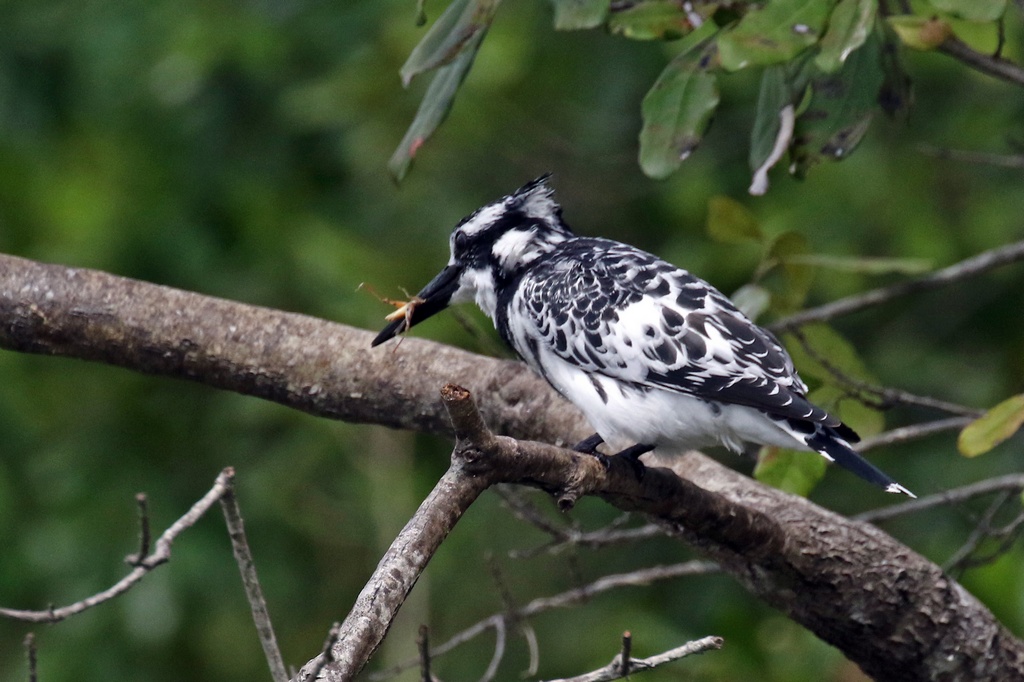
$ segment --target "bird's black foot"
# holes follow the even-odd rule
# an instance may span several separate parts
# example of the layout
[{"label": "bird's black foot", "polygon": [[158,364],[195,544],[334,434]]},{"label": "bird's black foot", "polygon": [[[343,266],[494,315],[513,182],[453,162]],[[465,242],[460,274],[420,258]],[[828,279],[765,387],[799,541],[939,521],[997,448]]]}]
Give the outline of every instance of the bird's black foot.
[{"label": "bird's black foot", "polygon": [[572,449],[577,452],[594,455],[597,455],[597,447],[604,443],[603,437],[596,433],[592,435],[576,444]]},{"label": "bird's black foot", "polygon": [[643,479],[646,468],[639,458],[643,454],[650,452],[655,449],[656,445],[644,444],[636,444],[622,450],[612,457],[620,458],[629,465],[638,481]]},{"label": "bird's black foot", "polygon": [[614,455],[609,456],[598,452],[596,448],[605,442],[600,435],[596,433],[576,444],[572,449],[578,452],[594,456],[608,471],[613,458],[620,458],[630,467],[638,481],[644,477],[645,465],[639,460],[640,456],[653,450],[656,446],[647,444],[637,444],[626,448]]}]

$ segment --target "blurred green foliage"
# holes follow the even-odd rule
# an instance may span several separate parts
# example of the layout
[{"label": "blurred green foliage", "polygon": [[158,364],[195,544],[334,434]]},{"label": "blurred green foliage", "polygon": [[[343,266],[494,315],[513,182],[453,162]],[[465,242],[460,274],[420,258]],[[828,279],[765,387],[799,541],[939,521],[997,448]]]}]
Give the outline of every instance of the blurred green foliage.
[{"label": "blurred green foliage", "polygon": [[[550,169],[568,220],[580,232],[628,240],[683,265],[730,292],[752,280],[765,255],[761,244],[719,243],[706,237],[707,206],[719,195],[745,204],[769,238],[795,231],[812,254],[842,258],[925,259],[938,267],[1022,236],[1021,171],[935,159],[920,152],[919,144],[1000,152],[1024,140],[1024,100],[1017,88],[977,74],[943,55],[907,53],[917,103],[908,122],[874,124],[854,157],[815,169],[802,183],[779,174],[766,197],[748,198],[747,136],[757,103],[758,74],[743,72],[720,79],[722,106],[700,148],[665,182],[645,179],[636,165],[641,99],[675,53],[675,43],[636,43],[595,31],[553,33],[551,6],[540,2],[503,2],[449,117],[399,188],[385,166],[412,119],[427,83],[402,90],[398,71],[423,34],[413,2],[87,2],[9,0],[0,6],[0,252],[118,274],[375,329],[389,310],[356,286],[365,281],[390,297],[420,287],[447,257],[447,234],[459,217]],[[0,380],[0,605],[30,609],[69,603],[106,587],[126,572],[122,557],[136,550],[135,492],[148,492],[155,528],[163,529],[208,489],[222,466],[237,466],[240,502],[286,660],[297,666],[315,654],[331,622],[342,618],[387,544],[444,469],[450,444],[436,438],[328,422],[252,399],[99,365],[1,352]],[[53,627],[36,627],[41,680],[253,680],[267,677],[222,523],[214,514],[179,539],[171,561],[125,597]],[[646,676],[652,680],[849,680],[855,674],[839,654],[721,577],[710,576],[604,595],[572,612],[552,612],[535,619],[544,678],[601,667],[615,653],[622,630],[633,631],[635,655],[646,656],[707,633],[725,636],[727,648]],[[836,323],[875,378],[888,385],[985,408],[1021,391],[1024,380],[1024,273],[1013,266],[951,289],[900,300]],[[458,526],[419,584],[373,667],[414,656],[416,627],[427,621],[435,642],[504,607],[488,562],[499,565],[509,594],[521,603],[616,572],[689,558],[691,552],[668,541],[518,560],[506,551],[544,543],[542,533],[514,519],[488,494]],[[1020,435],[975,460],[960,457],[953,434],[877,453],[874,461],[920,494],[1021,469]],[[1024,633],[1024,558],[1019,547],[963,579],[1015,633]],[[973,526],[976,505],[890,522],[885,528],[937,562],[951,556]],[[805,293],[812,305],[899,279],[900,274],[815,267]],[[892,501],[842,471],[829,470],[813,499],[846,514]],[[416,333],[475,349],[494,347],[494,335],[476,312],[465,312],[482,336],[441,315]],[[442,679],[476,679],[490,660],[492,641],[485,637],[434,663]],[[24,679],[23,625],[0,620],[0,679]],[[557,521],[594,529],[618,516],[594,499],[563,518],[538,494],[535,501]],[[511,679],[528,666],[527,646],[513,633],[499,678]],[[1019,16],[1011,14],[1004,55],[1022,58]],[[898,408],[885,415],[889,427],[928,418],[926,412]],[[751,464],[723,454],[730,465],[749,470]],[[431,21],[443,7],[426,4]]]}]

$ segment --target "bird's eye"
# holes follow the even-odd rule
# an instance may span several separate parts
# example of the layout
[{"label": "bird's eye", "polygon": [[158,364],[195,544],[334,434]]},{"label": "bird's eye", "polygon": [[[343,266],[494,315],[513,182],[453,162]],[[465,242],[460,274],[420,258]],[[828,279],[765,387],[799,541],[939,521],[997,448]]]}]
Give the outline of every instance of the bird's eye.
[{"label": "bird's eye", "polygon": [[466,234],[462,232],[456,232],[454,236],[454,245],[456,250],[461,251],[465,250],[468,242],[468,238]]}]

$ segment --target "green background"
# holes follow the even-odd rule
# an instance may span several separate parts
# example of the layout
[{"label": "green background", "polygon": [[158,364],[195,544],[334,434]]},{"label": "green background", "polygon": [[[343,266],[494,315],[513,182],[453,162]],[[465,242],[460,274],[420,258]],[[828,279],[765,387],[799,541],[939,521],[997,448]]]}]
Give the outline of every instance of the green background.
[{"label": "green background", "polygon": [[[999,152],[1024,141],[1024,100],[1019,89],[980,75],[939,54],[905,54],[916,103],[906,123],[877,119],[861,148],[846,162],[818,167],[801,183],[776,170],[767,197],[749,198],[748,142],[759,77],[745,72],[722,80],[722,104],[703,146],[666,182],[647,180],[636,165],[640,101],[672,54],[672,44],[631,42],[596,31],[555,34],[547,2],[505,2],[448,119],[398,187],[385,164],[412,119],[427,78],[401,89],[397,71],[421,35],[412,2],[166,2],[10,0],[0,5],[0,252],[83,267],[376,329],[389,309],[356,285],[365,281],[387,297],[419,289],[447,259],[447,234],[463,215],[549,170],[569,223],[579,232],[629,241],[698,273],[729,294],[748,281],[761,256],[757,246],[716,243],[705,234],[708,200],[722,194],[746,204],[769,234],[798,230],[817,254],[925,258],[938,267],[1023,236],[1024,192],[1021,171],[938,160],[919,152],[919,143]],[[127,572],[121,559],[136,549],[135,493],[149,493],[154,528],[162,530],[207,490],[222,467],[237,466],[240,502],[286,661],[298,667],[317,652],[332,621],[341,619],[390,540],[445,468],[451,444],[442,439],[330,422],[251,398],[94,364],[0,352],[0,604],[21,609],[69,603],[105,588]],[[40,680],[268,680],[221,518],[215,512],[177,541],[172,560],[123,598],[51,627],[0,621],[0,679],[25,679],[22,637],[37,633]],[[748,595],[726,576],[709,576],[620,591],[531,621],[540,641],[540,677],[575,675],[603,665],[616,653],[622,630],[633,631],[635,656],[647,656],[710,633],[726,637],[726,648],[646,675],[649,680],[853,680],[859,674],[840,654]],[[1024,272],[1013,266],[942,291],[902,299],[835,323],[883,384],[983,408],[1024,389]],[[618,572],[693,557],[688,549],[670,541],[513,560],[507,550],[541,545],[546,536],[514,519],[490,492],[467,515],[433,561],[372,668],[414,656],[416,627],[428,622],[435,642],[504,607],[492,566],[517,605]],[[927,494],[1021,468],[1021,437],[976,460],[959,457],[952,434],[873,454],[873,460],[917,493]],[[1013,631],[1024,633],[1024,556],[1017,546],[994,563],[961,576]],[[885,529],[940,563],[965,541],[981,504],[889,522]],[[831,470],[811,498],[849,514],[894,501],[844,472]],[[486,320],[468,308],[462,314],[483,333],[469,333],[450,315],[431,320],[415,333],[487,353],[503,352]],[[477,679],[493,653],[490,633],[434,664],[442,680]],[[812,284],[810,303],[821,303],[895,280],[891,277],[822,271]],[[619,514],[591,499],[555,522],[598,528]],[[512,631],[498,679],[515,679],[529,662],[524,639]],[[926,411],[898,409],[886,416],[890,427],[934,417]],[[1021,58],[1020,16],[1012,12],[1007,56]],[[750,463],[723,454],[726,463],[749,472]]]}]

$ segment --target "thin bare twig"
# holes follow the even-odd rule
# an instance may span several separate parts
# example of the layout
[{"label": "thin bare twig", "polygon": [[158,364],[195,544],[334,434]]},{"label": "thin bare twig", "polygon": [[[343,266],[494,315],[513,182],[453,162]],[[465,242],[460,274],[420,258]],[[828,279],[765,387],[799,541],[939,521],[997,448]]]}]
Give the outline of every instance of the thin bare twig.
[{"label": "thin bare twig", "polygon": [[552,540],[537,547],[509,551],[509,557],[519,559],[531,558],[541,554],[556,554],[570,547],[583,547],[595,549],[610,545],[642,540],[667,535],[660,526],[651,523],[635,528],[622,529],[617,527],[629,521],[632,516],[628,513],[622,514],[606,527],[594,531],[582,532],[575,523],[571,526],[560,526],[550,520],[526,497],[522,491],[508,485],[497,485],[494,489],[510,511],[515,517],[550,535]]},{"label": "thin bare twig", "polygon": [[630,631],[625,631],[622,637],[622,646],[619,658],[618,672],[621,677],[627,677],[632,669],[631,664],[631,660],[632,636]]},{"label": "thin bare twig", "polygon": [[[589,584],[547,597],[536,598],[513,612],[515,617],[522,620],[556,608],[566,608],[586,601],[600,594],[623,587],[632,586],[645,586],[655,582],[681,577],[714,573],[720,570],[716,564],[712,562],[694,560],[671,565],[650,567],[626,573],[607,575]],[[457,633],[443,643],[432,648],[431,655],[436,658],[477,637],[488,630],[500,628],[509,614],[504,612],[494,614]],[[366,678],[372,682],[389,679],[417,665],[415,658],[387,669],[370,674]]]},{"label": "thin bare twig", "polygon": [[552,682],[607,682],[624,678],[626,675],[619,672],[624,669],[634,672],[650,670],[675,660],[714,649],[720,649],[725,641],[720,637],[711,636],[690,642],[682,646],[645,659],[630,659],[628,666],[623,668],[618,654],[611,663],[603,668],[584,675],[551,681]]},{"label": "thin bare twig", "polygon": [[531,558],[541,554],[557,554],[570,547],[584,547],[590,549],[596,549],[611,545],[623,544],[645,540],[657,537],[666,537],[666,531],[657,524],[649,523],[638,527],[621,529],[611,528],[606,528],[584,533],[576,531],[567,534],[565,538],[555,540],[533,548],[512,551],[508,554],[513,558]]},{"label": "thin bare twig", "polygon": [[1024,260],[1024,241],[1018,241],[989,250],[932,273],[896,284],[847,297],[815,308],[810,308],[777,321],[769,326],[772,331],[783,332],[813,322],[826,321],[917,292],[926,291],[981,274],[1000,266]]},{"label": "thin bare twig", "polygon": [[548,519],[531,501],[527,499],[522,491],[508,485],[499,485],[494,487],[494,491],[513,515],[520,520],[531,525],[548,534],[557,540],[567,540],[573,534],[573,530],[556,524]]},{"label": "thin bare twig", "polygon": [[908,442],[952,430],[959,430],[966,426],[974,420],[974,416],[955,416],[892,429],[874,436],[865,438],[857,443],[856,449],[861,453],[875,448]]},{"label": "thin bare twig", "polygon": [[148,499],[146,493],[138,493],[136,497],[139,519],[140,530],[139,551],[125,557],[126,563],[131,566],[137,566],[139,562],[149,554],[151,542],[151,530],[148,512]]},{"label": "thin bare twig", "polygon": [[[254,624],[274,682],[286,682],[289,678],[276,638],[265,600],[259,582],[254,560],[245,533],[244,524],[234,492],[233,485],[229,485],[220,499],[235,559],[240,572],[243,585],[252,612]],[[233,468],[224,470],[229,473],[229,483],[233,480]]]},{"label": "thin bare twig", "polygon": [[489,682],[494,679],[497,673],[498,667],[503,658],[506,646],[506,617],[501,617],[496,620],[494,625],[495,635],[495,643],[494,652],[486,670],[481,677],[479,682]]},{"label": "thin bare twig", "polygon": [[24,638],[23,645],[25,649],[28,669],[28,682],[37,682],[37,650],[35,642],[35,634],[29,631]]},{"label": "thin bare twig", "polygon": [[927,144],[921,144],[916,147],[923,154],[936,158],[1015,169],[1024,169],[1024,154],[1002,154],[969,150],[962,150],[939,147]]},{"label": "thin bare twig", "polygon": [[[963,546],[947,560],[945,567],[950,573],[958,574],[970,568],[974,568],[991,563],[1007,552],[1016,541],[1024,524],[1024,512],[1019,511],[1013,520],[1003,526],[995,526],[993,522],[996,516],[1010,500],[1019,508],[1016,494],[1010,489],[999,494],[986,510]],[[990,539],[997,539],[1000,543],[993,549],[983,554],[978,551],[983,542]]]},{"label": "thin bare twig", "polygon": [[320,653],[314,660],[314,662],[307,672],[307,679],[316,680],[325,666],[334,661],[333,651],[339,639],[341,628],[341,622],[334,622],[328,632],[327,637],[323,645]]},{"label": "thin bare twig", "polygon": [[176,521],[157,539],[154,551],[140,561],[128,575],[106,590],[64,607],[37,611],[0,608],[0,616],[22,621],[51,623],[60,621],[111,599],[127,591],[144,578],[147,574],[158,566],[169,561],[173,543],[180,534],[195,524],[225,493],[230,486],[231,470],[225,469],[217,478],[213,487],[182,516]]},{"label": "thin bare twig", "polygon": [[954,36],[949,38],[940,45],[938,50],[943,53],[956,59],[982,73],[1013,84],[1024,86],[1024,70],[1021,66],[997,56],[992,56],[976,51]]},{"label": "thin bare twig", "polygon": [[1018,492],[1024,490],[1024,474],[1010,474],[985,480],[972,484],[956,488],[940,493],[879,509],[872,510],[853,517],[853,520],[876,523],[942,506],[957,504],[984,495],[1007,490]]},{"label": "thin bare twig", "polygon": [[420,660],[420,676],[421,682],[432,682],[432,676],[430,668],[431,664],[431,659],[429,649],[429,627],[425,624],[421,624],[419,628],[417,640],[416,642]]},{"label": "thin bare twig", "polygon": [[988,537],[992,527],[992,522],[996,515],[1012,494],[1008,491],[1001,491],[989,505],[984,512],[965,542],[947,561],[944,566],[947,571],[954,572],[965,564],[970,555],[974,553],[982,542]]},{"label": "thin bare twig", "polygon": [[854,393],[856,398],[865,404],[880,409],[888,409],[896,405],[909,405],[928,408],[974,419],[982,415],[984,411],[928,396],[917,395],[900,389],[878,386],[851,376],[837,367],[814,347],[799,328],[793,328],[790,332],[812,359],[816,361],[846,389]]},{"label": "thin bare twig", "polygon": [[530,623],[525,621],[521,625],[523,634],[528,646],[529,656],[529,664],[527,670],[523,672],[522,678],[531,677],[535,676],[539,668],[539,646],[536,632]]},{"label": "thin bare twig", "polygon": [[501,620],[496,628],[496,637],[494,653],[486,671],[479,682],[490,682],[496,675],[506,647],[506,625],[510,622],[517,625],[520,619],[514,615],[516,610],[513,598],[498,564],[492,555],[487,558],[488,567],[501,600],[506,617]]}]

